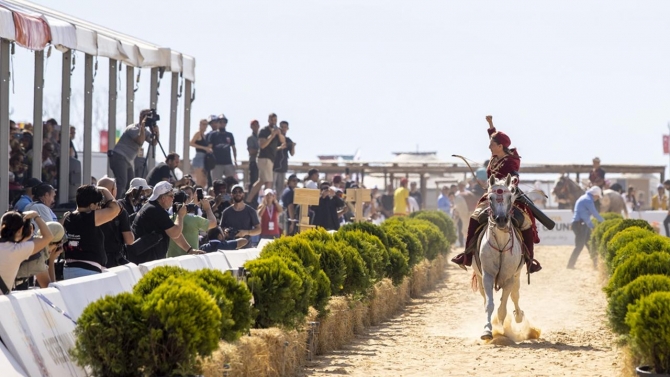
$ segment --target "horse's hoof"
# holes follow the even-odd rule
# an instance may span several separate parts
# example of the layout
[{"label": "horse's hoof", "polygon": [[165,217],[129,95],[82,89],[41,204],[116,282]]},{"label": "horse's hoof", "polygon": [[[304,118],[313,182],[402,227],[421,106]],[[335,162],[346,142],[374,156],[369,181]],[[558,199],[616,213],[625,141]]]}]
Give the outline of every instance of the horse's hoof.
[{"label": "horse's hoof", "polygon": [[493,339],[492,332],[488,330],[485,330],[483,334],[481,335],[481,339],[484,340],[491,340]]},{"label": "horse's hoof", "polygon": [[524,312],[522,311],[519,313],[518,314],[515,310],[514,313],[514,315],[516,323],[521,323],[523,320],[524,316]]}]

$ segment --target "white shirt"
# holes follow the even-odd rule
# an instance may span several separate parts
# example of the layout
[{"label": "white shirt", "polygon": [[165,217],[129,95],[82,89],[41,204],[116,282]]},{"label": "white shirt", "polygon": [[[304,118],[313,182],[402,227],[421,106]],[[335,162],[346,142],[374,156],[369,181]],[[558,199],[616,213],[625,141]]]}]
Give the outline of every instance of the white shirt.
[{"label": "white shirt", "polygon": [[8,289],[12,289],[20,264],[31,256],[34,249],[34,242],[29,241],[19,243],[7,242],[0,243],[0,269],[0,276]]},{"label": "white shirt", "polygon": [[420,210],[420,207],[418,203],[414,197],[410,196],[408,197],[409,207],[409,213],[415,212]]},{"label": "white shirt", "polygon": [[317,182],[310,180],[309,180],[305,182],[305,188],[312,189],[318,189],[318,186]]}]

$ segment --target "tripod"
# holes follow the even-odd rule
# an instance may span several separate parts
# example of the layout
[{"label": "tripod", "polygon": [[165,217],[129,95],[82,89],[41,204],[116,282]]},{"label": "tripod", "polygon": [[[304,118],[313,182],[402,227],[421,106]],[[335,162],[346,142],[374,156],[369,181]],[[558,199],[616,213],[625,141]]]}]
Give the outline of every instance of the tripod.
[{"label": "tripod", "polygon": [[[142,169],[142,178],[146,177],[147,171],[148,159],[150,155],[155,161],[156,149],[156,145],[153,144],[154,138],[157,142],[157,145],[160,147],[161,151],[167,160],[167,154],[166,154],[162,145],[160,141],[153,132],[149,131],[149,146],[147,150],[147,156],[145,159]],[[175,173],[171,171],[173,175]]]}]

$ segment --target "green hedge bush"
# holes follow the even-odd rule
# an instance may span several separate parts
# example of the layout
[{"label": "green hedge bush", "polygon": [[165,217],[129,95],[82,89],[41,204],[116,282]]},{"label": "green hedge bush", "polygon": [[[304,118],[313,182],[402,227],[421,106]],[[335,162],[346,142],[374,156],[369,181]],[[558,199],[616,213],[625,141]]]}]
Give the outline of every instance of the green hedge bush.
[{"label": "green hedge bush", "polygon": [[670,276],[670,254],[659,252],[655,252],[650,254],[636,254],[632,256],[615,269],[613,274],[610,279],[608,284],[605,288],[608,298],[616,290],[625,286],[640,276],[645,275],[658,274]]},{"label": "green hedge bush", "polygon": [[386,270],[386,276],[391,279],[394,285],[398,285],[402,283],[403,279],[411,273],[408,262],[408,257],[395,247],[389,248],[389,263]]},{"label": "green hedge bush", "polygon": [[296,237],[282,237],[271,242],[264,247],[259,257],[263,258],[271,256],[278,256],[294,260],[301,263],[307,270],[310,275],[315,276],[321,268],[319,262],[319,256],[311,246],[309,241]]},{"label": "green hedge bush", "polygon": [[670,277],[663,275],[644,275],[637,278],[625,286],[614,291],[609,299],[607,312],[611,327],[617,333],[624,335],[629,333],[630,328],[625,322],[626,315],[628,311],[629,305],[633,304],[638,300],[654,292],[661,291],[670,291]]},{"label": "green hedge bush", "polygon": [[219,306],[222,311],[222,328],[221,339],[231,342],[236,340],[248,332],[252,324],[255,314],[251,305],[252,295],[245,282],[238,282],[236,278],[231,274],[211,269],[203,269],[192,272],[193,278],[204,282],[220,289],[224,292],[224,296],[229,300],[231,307],[231,316],[229,321],[220,305]]},{"label": "green hedge bush", "polygon": [[359,230],[351,231],[338,231],[335,235],[335,239],[346,243],[356,249],[365,263],[367,274],[372,281],[380,281],[385,275],[386,267],[389,262],[389,258],[388,253],[381,242],[377,237]]},{"label": "green hedge bush", "polygon": [[661,252],[670,254],[670,240],[666,237],[656,234],[652,234],[630,242],[625,247],[621,248],[611,262],[612,270],[614,270],[633,255],[638,254],[650,254],[654,252]]},{"label": "green hedge bush", "polygon": [[606,230],[602,236],[601,240],[599,242],[599,253],[607,260],[608,256],[607,245],[610,240],[616,235],[623,230],[629,228],[634,227],[638,227],[643,229],[647,229],[653,232],[653,229],[649,223],[645,220],[637,219],[624,219],[614,225]]},{"label": "green hedge bush", "polygon": [[320,268],[324,271],[330,282],[330,288],[331,294],[336,295],[342,291],[346,274],[347,267],[341,252],[338,248],[338,245],[331,234],[322,228],[314,228],[300,233],[294,237],[308,241],[310,245],[318,256],[319,260]]},{"label": "green hedge bush", "polygon": [[208,293],[194,282],[184,277],[170,277],[143,299],[142,310],[150,328],[145,340],[148,348],[148,361],[145,365],[145,372],[156,375],[191,374],[197,371],[197,357],[207,357],[218,348],[220,329],[221,313],[214,300]]},{"label": "green hedge bush", "polygon": [[455,244],[458,238],[457,233],[456,227],[452,219],[448,215],[441,211],[435,210],[422,210],[410,214],[410,218],[414,218],[427,220],[438,226],[443,235],[450,245]]},{"label": "green hedge bush", "polygon": [[654,235],[655,233],[643,228],[637,227],[632,227],[625,229],[618,233],[608,242],[607,246],[608,256],[607,265],[611,272],[613,269],[611,265],[612,260],[617,254],[620,249],[624,247],[630,242],[637,239],[642,238],[649,235]]},{"label": "green hedge bush", "polygon": [[157,266],[146,273],[133,288],[134,293],[144,297],[151,293],[155,289],[171,277],[179,277],[189,275],[189,271],[183,268],[174,266]]},{"label": "green hedge bush", "polygon": [[592,231],[589,242],[590,247],[588,248],[592,251],[599,251],[600,241],[603,235],[609,228],[613,226],[619,222],[623,221],[623,219],[619,219],[615,218],[616,219],[606,220],[597,224]]},{"label": "green hedge bush", "polygon": [[[396,239],[406,246],[409,267],[412,267],[424,259],[424,253],[422,244],[417,235],[401,223],[384,221],[381,225],[389,237],[390,242],[395,242]],[[394,243],[393,247],[398,247]]]},{"label": "green hedge bush", "polygon": [[449,243],[436,225],[427,220],[416,218],[393,217],[385,221],[389,223],[389,226],[398,226],[407,228],[411,232],[416,234],[422,245],[424,257],[429,260],[433,260],[441,253],[447,253],[449,250]]},{"label": "green hedge bush", "polygon": [[346,224],[341,227],[338,232],[345,232],[355,230],[359,230],[377,237],[382,243],[387,250],[390,246],[388,238],[385,231],[380,227],[371,223],[367,222],[355,222]]},{"label": "green hedge bush", "polygon": [[139,348],[141,339],[146,338],[147,332],[141,307],[141,297],[130,293],[122,293],[114,296],[106,296],[88,305],[78,319],[74,334],[76,338],[76,343],[71,353],[74,361],[82,367],[89,366],[93,375],[104,377],[128,377],[140,375],[140,370],[146,361],[147,351]]},{"label": "green hedge bush", "polygon": [[626,316],[626,323],[630,328],[630,336],[635,350],[644,360],[652,362],[656,373],[660,374],[670,372],[670,315],[670,292],[655,292],[641,299],[634,305],[630,308],[629,312]]},{"label": "green hedge bush", "polygon": [[350,294],[356,296],[364,295],[374,283],[374,279],[370,277],[364,260],[356,249],[352,246],[345,242],[337,242],[336,246],[343,256],[343,260],[346,267],[345,278],[340,292],[345,295]]},{"label": "green hedge bush", "polygon": [[274,326],[283,326],[294,329],[304,317],[302,313],[296,309],[300,305],[298,301],[303,290],[303,282],[298,274],[289,268],[285,260],[277,256],[275,256],[246,261],[244,268],[249,271],[250,275],[246,281],[254,298],[254,304],[257,311],[256,326],[262,328],[268,328]]}]

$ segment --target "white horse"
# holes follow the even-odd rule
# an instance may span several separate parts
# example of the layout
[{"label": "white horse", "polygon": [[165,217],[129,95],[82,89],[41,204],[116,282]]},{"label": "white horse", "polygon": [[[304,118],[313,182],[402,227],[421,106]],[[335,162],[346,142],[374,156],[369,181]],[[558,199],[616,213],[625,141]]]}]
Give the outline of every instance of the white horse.
[{"label": "white horse", "polygon": [[520,274],[524,265],[522,253],[522,244],[511,222],[512,218],[513,203],[517,195],[516,185],[519,179],[508,175],[505,180],[496,180],[493,175],[489,180],[489,188],[488,192],[489,208],[488,224],[482,239],[477,258],[475,258],[476,267],[474,269],[473,283],[477,284],[486,304],[487,320],[481,339],[490,341],[493,337],[491,320],[494,308],[493,290],[503,289],[500,305],[498,309],[498,318],[501,324],[504,323],[507,313],[507,301],[510,294],[515,308],[514,313],[516,322],[520,323],[523,319],[523,312],[519,306]]}]

